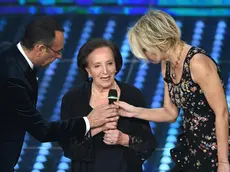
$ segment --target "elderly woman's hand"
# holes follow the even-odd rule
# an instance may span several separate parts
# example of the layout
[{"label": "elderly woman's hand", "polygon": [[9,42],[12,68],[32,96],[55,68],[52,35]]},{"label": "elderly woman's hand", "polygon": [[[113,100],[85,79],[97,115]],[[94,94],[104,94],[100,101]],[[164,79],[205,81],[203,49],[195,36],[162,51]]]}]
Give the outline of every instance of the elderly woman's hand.
[{"label": "elderly woman's hand", "polygon": [[123,133],[117,129],[112,129],[114,130],[108,130],[104,131],[105,135],[104,136],[104,141],[103,139],[104,143],[106,143],[108,145],[117,145],[128,146],[129,144],[129,136],[127,134]]},{"label": "elderly woman's hand", "polygon": [[110,130],[113,129],[117,129],[117,121],[113,121],[115,122],[108,122],[102,126],[102,131]]}]

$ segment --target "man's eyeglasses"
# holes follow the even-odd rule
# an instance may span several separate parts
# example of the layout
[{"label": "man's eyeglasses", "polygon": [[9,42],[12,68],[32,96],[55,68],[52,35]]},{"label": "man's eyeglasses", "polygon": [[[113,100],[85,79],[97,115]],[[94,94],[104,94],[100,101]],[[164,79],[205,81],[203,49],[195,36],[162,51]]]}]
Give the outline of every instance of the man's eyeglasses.
[{"label": "man's eyeglasses", "polygon": [[57,51],[53,49],[49,46],[47,45],[43,45],[45,46],[49,49],[53,51],[55,53],[59,55],[61,55],[64,49],[62,47],[62,49]]}]

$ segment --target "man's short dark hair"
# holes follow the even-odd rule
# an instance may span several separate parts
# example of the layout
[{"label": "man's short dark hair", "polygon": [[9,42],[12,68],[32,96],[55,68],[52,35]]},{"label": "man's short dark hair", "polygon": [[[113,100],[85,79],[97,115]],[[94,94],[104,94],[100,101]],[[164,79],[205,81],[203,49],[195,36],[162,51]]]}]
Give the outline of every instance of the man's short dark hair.
[{"label": "man's short dark hair", "polygon": [[38,17],[28,24],[28,25],[25,30],[24,36],[21,41],[22,45],[28,49],[33,49],[35,44],[40,42],[45,44],[51,46],[53,41],[55,37],[55,31],[59,31],[64,32],[64,29],[61,24],[49,16],[41,16],[43,17]]},{"label": "man's short dark hair", "polygon": [[88,76],[88,72],[84,69],[86,68],[88,64],[87,65],[87,60],[90,53],[94,51],[94,50],[98,48],[107,47],[111,49],[113,53],[114,61],[115,59],[116,69],[116,74],[119,72],[122,66],[122,57],[118,47],[117,48],[116,44],[111,41],[100,38],[93,38],[85,43],[80,49],[78,53],[77,60],[77,62],[78,68],[83,75]]}]

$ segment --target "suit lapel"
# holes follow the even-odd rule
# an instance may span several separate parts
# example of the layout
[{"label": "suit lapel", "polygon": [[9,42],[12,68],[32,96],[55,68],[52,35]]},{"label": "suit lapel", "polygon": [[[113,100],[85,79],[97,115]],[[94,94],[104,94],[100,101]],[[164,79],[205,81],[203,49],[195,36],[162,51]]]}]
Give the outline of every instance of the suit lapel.
[{"label": "suit lapel", "polygon": [[38,90],[38,85],[36,77],[36,69],[33,70],[29,71],[28,72],[27,77],[26,77],[33,91],[33,97],[36,105],[37,102]]},{"label": "suit lapel", "polygon": [[34,103],[36,104],[37,100],[38,92],[38,85],[36,77],[36,69],[34,69],[32,70],[25,58],[20,52],[16,46],[14,46],[13,51],[14,52],[13,55],[15,59],[22,71],[24,75],[26,81],[28,85],[28,87],[31,91],[32,93],[31,95]]}]

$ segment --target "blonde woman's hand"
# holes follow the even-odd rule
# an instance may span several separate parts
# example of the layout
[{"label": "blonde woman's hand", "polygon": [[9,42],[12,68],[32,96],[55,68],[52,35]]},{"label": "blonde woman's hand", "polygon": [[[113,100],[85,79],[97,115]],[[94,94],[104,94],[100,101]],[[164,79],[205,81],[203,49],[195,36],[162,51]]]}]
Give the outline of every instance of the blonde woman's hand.
[{"label": "blonde woman's hand", "polygon": [[138,108],[125,102],[121,101],[118,101],[113,103],[119,107],[118,112],[120,116],[127,117],[136,117],[140,112],[140,108]]}]

